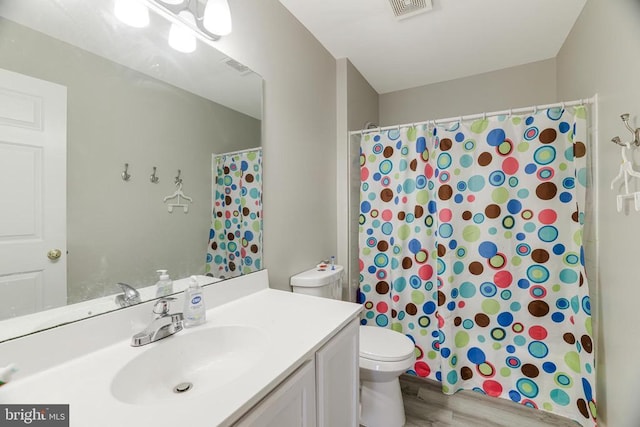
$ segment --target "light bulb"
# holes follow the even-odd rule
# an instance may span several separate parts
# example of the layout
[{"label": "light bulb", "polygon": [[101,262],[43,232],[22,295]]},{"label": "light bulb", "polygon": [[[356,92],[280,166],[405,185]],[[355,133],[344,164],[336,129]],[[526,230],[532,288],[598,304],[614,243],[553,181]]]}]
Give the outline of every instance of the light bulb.
[{"label": "light bulb", "polygon": [[232,30],[232,24],[229,6],[227,0],[208,0],[204,11],[203,24],[206,29],[215,35],[224,36],[230,34]]},{"label": "light bulb", "polygon": [[[193,31],[184,24],[180,23],[172,23],[169,34],[168,42],[171,47],[183,53],[190,53],[196,50],[196,39]],[[195,17],[189,12],[185,11],[181,11],[178,16],[190,22],[195,26]]]},{"label": "light bulb", "polygon": [[122,22],[133,27],[142,28],[149,25],[149,9],[143,4],[136,0],[116,0],[114,7],[114,15]]}]

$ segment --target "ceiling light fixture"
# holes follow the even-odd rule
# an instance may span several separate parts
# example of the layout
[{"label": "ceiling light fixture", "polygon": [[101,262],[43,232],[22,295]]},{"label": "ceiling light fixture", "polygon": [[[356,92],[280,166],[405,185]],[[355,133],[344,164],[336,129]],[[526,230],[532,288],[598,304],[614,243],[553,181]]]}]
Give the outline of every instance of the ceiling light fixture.
[{"label": "ceiling light fixture", "polygon": [[119,20],[128,25],[137,28],[142,28],[149,25],[149,11],[147,7],[139,1],[123,0],[115,0],[114,13]]},{"label": "ceiling light fixture", "polygon": [[[210,40],[217,41],[223,36],[230,34],[232,27],[231,17],[228,0],[146,0],[157,6],[164,11],[174,15],[183,23],[194,31]],[[185,19],[186,14],[192,15],[193,19]]]},{"label": "ceiling light fixture", "polygon": [[[205,41],[217,41],[223,36],[230,34],[232,29],[232,23],[229,5],[227,0],[116,0],[114,13],[121,21],[133,26],[140,27],[148,25],[149,19],[147,6],[168,19],[172,22],[169,34],[169,45],[175,49],[187,53],[193,52],[196,48],[196,36]],[[136,24],[144,20],[142,18],[134,19],[129,17],[132,13],[129,9],[135,9],[139,15],[142,8],[146,13],[146,25]]]},{"label": "ceiling light fixture", "polygon": [[203,26],[211,32],[220,36],[225,36],[231,33],[232,28],[232,24],[229,6],[227,0],[208,0],[204,11],[203,22]]},{"label": "ceiling light fixture", "polygon": [[[190,53],[196,51],[196,38],[192,31],[187,27],[178,23],[172,23],[170,29],[168,41],[169,45],[176,50],[185,53]],[[196,24],[193,15],[186,11],[182,11],[177,15],[182,20],[190,22],[189,27]]]}]

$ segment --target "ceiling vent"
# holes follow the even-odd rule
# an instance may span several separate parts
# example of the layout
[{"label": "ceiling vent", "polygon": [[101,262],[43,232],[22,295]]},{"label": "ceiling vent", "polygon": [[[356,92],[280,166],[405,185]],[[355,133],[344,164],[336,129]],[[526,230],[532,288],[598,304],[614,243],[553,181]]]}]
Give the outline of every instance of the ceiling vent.
[{"label": "ceiling vent", "polygon": [[395,16],[398,20],[405,19],[426,12],[431,11],[433,7],[432,0],[389,0]]},{"label": "ceiling vent", "polygon": [[241,63],[231,58],[226,57],[222,62],[229,66],[235,70],[242,75],[247,75],[252,73],[252,70],[248,67]]}]

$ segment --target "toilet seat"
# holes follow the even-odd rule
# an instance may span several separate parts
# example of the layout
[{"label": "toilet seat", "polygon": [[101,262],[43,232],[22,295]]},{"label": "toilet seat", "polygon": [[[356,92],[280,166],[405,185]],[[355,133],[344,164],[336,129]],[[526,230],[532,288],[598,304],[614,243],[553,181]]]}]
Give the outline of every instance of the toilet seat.
[{"label": "toilet seat", "polygon": [[414,350],[414,343],[402,333],[374,326],[360,326],[360,349],[359,354],[361,359],[365,359],[374,362],[405,362],[413,356]]},{"label": "toilet seat", "polygon": [[398,375],[412,368],[414,361],[413,354],[405,359],[393,362],[387,362],[369,359],[361,356],[359,358],[359,368],[375,372],[397,373]]}]

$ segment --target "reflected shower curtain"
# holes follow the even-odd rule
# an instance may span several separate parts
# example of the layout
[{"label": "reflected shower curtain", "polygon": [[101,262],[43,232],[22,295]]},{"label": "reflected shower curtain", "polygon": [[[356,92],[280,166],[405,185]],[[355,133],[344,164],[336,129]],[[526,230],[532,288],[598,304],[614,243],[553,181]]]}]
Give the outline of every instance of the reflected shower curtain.
[{"label": "reflected shower curtain", "polygon": [[212,211],[213,215],[206,260],[205,274],[219,278],[230,278],[262,269],[262,153],[261,148],[249,151],[213,156],[213,196]]},{"label": "reflected shower curtain", "polygon": [[442,382],[443,393],[452,394],[465,388],[556,413],[579,421],[583,426],[595,426],[594,363],[591,316],[582,245],[586,176],[586,108],[547,109],[527,116],[499,116],[468,122],[404,128],[364,135],[361,145],[360,278],[359,301],[366,306],[362,323],[390,328],[405,334],[416,343],[416,361],[410,373]]}]

